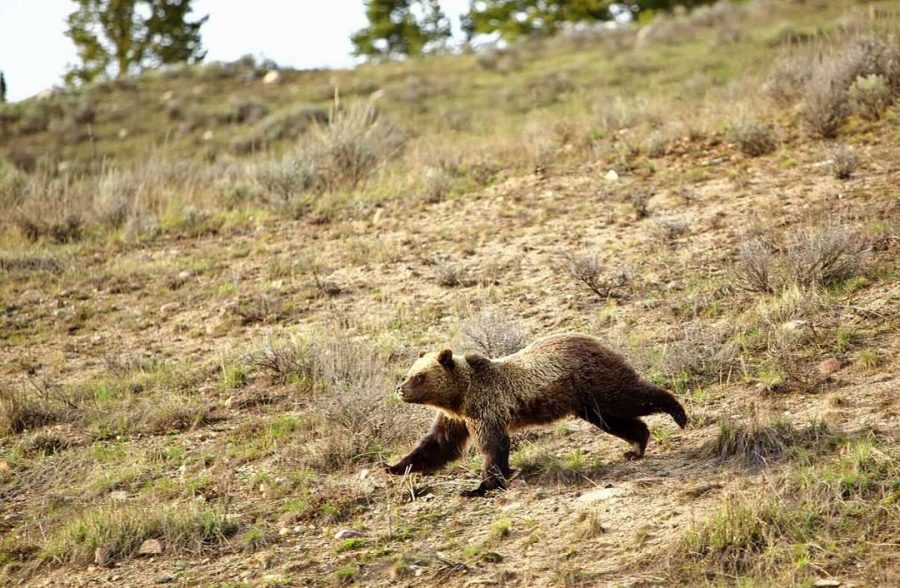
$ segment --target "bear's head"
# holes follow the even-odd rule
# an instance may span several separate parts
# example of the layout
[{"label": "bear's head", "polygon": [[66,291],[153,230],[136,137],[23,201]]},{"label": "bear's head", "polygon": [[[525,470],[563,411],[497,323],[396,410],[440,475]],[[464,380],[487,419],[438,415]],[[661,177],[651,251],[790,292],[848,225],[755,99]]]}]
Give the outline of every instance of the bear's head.
[{"label": "bear's head", "polygon": [[405,402],[410,403],[429,405],[456,413],[461,409],[464,399],[463,395],[469,384],[468,365],[455,359],[451,350],[446,349],[436,353],[421,353],[419,357],[396,390],[398,397]]}]

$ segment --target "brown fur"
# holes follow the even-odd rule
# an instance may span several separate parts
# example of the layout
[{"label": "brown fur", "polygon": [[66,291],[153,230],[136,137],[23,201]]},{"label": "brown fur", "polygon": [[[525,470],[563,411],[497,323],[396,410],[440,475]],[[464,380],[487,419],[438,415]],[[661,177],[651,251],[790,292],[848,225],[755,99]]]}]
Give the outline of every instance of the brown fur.
[{"label": "brown fur", "polygon": [[577,334],[562,334],[542,338],[517,353],[493,360],[471,353],[460,359],[447,349],[440,352],[421,355],[397,389],[398,396],[406,402],[429,405],[440,411],[431,429],[412,452],[387,470],[395,474],[410,472],[432,472],[461,456],[471,434],[485,458],[480,487],[464,495],[482,495],[490,489],[505,488],[511,473],[509,466],[509,431],[523,427],[544,424],[569,416],[583,418],[604,431],[630,442],[633,448],[625,457],[638,458],[643,455],[649,436],[648,427],[637,417],[662,412],[669,413],[682,428],[688,420],[682,407],[672,394],[641,379],[622,357],[608,349],[593,337]]}]

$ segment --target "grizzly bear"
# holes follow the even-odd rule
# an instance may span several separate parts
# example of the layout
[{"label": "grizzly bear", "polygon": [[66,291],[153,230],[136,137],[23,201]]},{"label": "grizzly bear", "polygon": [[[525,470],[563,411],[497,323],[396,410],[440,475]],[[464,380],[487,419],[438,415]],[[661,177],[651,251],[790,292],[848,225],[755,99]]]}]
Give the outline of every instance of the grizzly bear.
[{"label": "grizzly bear", "polygon": [[403,402],[432,406],[439,412],[429,432],[412,452],[394,465],[385,468],[389,473],[432,472],[462,456],[469,436],[473,435],[484,460],[481,483],[476,489],[464,492],[463,496],[482,496],[489,490],[506,488],[511,472],[509,465],[510,431],[527,426],[549,423],[568,416],[581,417],[604,431],[631,443],[632,450],[625,454],[626,459],[636,459],[643,456],[649,437],[648,427],[637,417],[658,413],[668,413],[682,429],[688,421],[684,409],[671,393],[641,379],[622,357],[604,346],[595,337],[579,334],[558,334],[540,339],[516,353],[495,360],[476,353],[467,353],[463,358],[455,357],[449,348],[437,353],[421,354],[395,392]]}]

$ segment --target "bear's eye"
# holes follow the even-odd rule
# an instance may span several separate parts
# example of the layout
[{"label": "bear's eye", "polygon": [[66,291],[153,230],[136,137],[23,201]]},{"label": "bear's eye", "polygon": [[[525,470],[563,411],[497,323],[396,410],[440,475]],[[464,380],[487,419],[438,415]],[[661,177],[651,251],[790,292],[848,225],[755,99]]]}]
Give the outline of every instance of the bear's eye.
[{"label": "bear's eye", "polygon": [[425,379],[425,374],[416,374],[418,375],[414,376],[413,381],[416,384],[421,384]]}]

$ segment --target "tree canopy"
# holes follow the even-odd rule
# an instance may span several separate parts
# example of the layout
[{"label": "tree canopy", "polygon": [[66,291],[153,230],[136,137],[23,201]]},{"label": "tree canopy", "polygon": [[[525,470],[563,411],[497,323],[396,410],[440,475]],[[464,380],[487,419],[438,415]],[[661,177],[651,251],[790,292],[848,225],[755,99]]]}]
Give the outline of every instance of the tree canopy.
[{"label": "tree canopy", "polygon": [[366,0],[365,4],[368,26],[354,34],[351,38],[355,48],[354,53],[360,56],[393,58],[403,56],[416,56],[442,47],[451,34],[449,21],[441,9],[438,0]]},{"label": "tree canopy", "polygon": [[707,3],[711,0],[634,0],[630,2],[611,0],[473,0],[469,12],[463,15],[462,24],[463,29],[470,38],[480,34],[499,33],[505,40],[541,32],[554,32],[565,22],[593,22],[613,19],[609,8],[614,4],[624,4],[633,9],[646,10],[659,10],[672,9],[675,5],[692,6]]},{"label": "tree canopy", "polygon": [[78,7],[67,18],[68,29],[66,33],[76,45],[80,63],[69,67],[65,77],[67,82],[89,81],[101,76],[112,75],[111,68],[115,65],[114,76],[120,77],[136,71],[171,63],[200,61],[206,56],[201,44],[200,29],[209,16],[189,21],[193,0],[73,0]]}]

